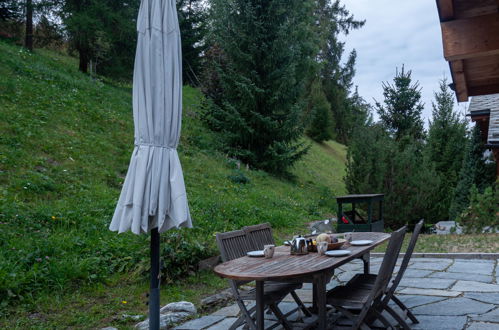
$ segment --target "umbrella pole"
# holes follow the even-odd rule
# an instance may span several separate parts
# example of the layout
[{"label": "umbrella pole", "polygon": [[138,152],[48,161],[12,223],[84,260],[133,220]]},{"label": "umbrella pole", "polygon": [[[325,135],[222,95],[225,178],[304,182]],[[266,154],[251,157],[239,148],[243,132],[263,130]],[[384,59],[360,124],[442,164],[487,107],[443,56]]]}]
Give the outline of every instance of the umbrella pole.
[{"label": "umbrella pole", "polygon": [[149,330],[159,330],[160,326],[160,281],[160,235],[158,231],[158,227],[151,230],[150,252],[151,272],[150,286],[149,307]]}]

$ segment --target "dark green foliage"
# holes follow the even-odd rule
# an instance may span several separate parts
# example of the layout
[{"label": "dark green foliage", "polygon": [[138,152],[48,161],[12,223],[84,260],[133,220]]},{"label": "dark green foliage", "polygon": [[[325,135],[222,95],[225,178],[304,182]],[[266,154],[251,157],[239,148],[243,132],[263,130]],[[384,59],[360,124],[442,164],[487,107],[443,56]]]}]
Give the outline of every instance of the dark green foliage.
[{"label": "dark green foliage", "polygon": [[64,38],[63,31],[61,28],[61,26],[50,20],[43,14],[39,19],[36,25],[34,33],[34,48],[60,48],[64,42]]},{"label": "dark green foliage", "polygon": [[181,35],[182,47],[183,79],[185,84],[196,86],[200,84],[202,68],[202,55],[206,49],[206,45],[204,40],[207,30],[206,26],[207,16],[206,10],[202,0],[177,0],[179,24]]},{"label": "dark green foliage", "polygon": [[477,124],[473,129],[470,137],[467,143],[462,166],[459,174],[459,178],[449,212],[450,219],[455,219],[469,204],[470,189],[474,184],[480,193],[481,193],[495,181],[495,167],[493,162],[488,162],[484,157],[485,148],[481,136],[480,129]]},{"label": "dark green foliage", "polygon": [[209,256],[208,252],[204,246],[193,238],[178,231],[171,231],[161,235],[161,257],[162,261],[161,278],[167,284],[191,274],[196,271],[199,261]]},{"label": "dark green foliage", "polygon": [[96,73],[116,78],[123,79],[127,81],[131,80],[132,76],[136,47],[137,36],[136,25],[136,20],[138,13],[140,1],[118,1],[106,0],[107,8],[108,12],[103,23],[103,29],[96,41],[97,43],[95,47],[96,52],[92,59]]},{"label": "dark green foliage", "polygon": [[322,142],[328,140],[332,138],[332,129],[333,125],[330,105],[326,98],[322,89],[321,85],[316,83],[312,88],[310,99],[312,110],[311,108],[310,114],[311,118],[311,123],[307,131],[307,135],[317,142]]},{"label": "dark green foliage", "polygon": [[245,184],[250,183],[250,179],[240,170],[235,170],[233,174],[229,175],[228,178],[231,182],[238,184]]},{"label": "dark green foliage", "polygon": [[348,150],[346,184],[349,193],[385,193],[384,208],[385,224],[393,229],[408,222],[412,223],[422,218],[433,220],[431,208],[436,196],[439,180],[431,164],[425,161],[420,151],[420,146],[414,143],[401,142],[395,141],[379,124],[365,127],[356,131]]},{"label": "dark green foliage", "polygon": [[105,2],[96,0],[66,0],[63,5],[60,14],[69,36],[72,48],[79,53],[79,70],[86,73],[88,70],[88,65],[91,59],[98,57],[102,58],[109,49],[109,42],[104,32],[105,25],[104,23],[109,12]]},{"label": "dark green foliage", "polygon": [[227,153],[255,167],[279,174],[285,173],[307,150],[298,141],[304,130],[302,116],[304,88],[316,53],[316,42],[311,27],[313,23],[312,12],[313,6],[311,1],[286,0],[257,0],[253,1],[239,0],[213,0],[211,10],[213,32],[211,37],[212,43],[220,47],[226,64],[216,66],[223,97],[219,102],[214,102],[207,119],[212,129],[219,132],[225,143]]},{"label": "dark green foliage", "polygon": [[434,166],[440,181],[438,196],[434,204],[433,213],[436,220],[443,220],[448,218],[448,211],[453,198],[464,156],[464,147],[467,141],[466,134],[466,124],[453,109],[454,103],[454,96],[447,86],[447,82],[445,79],[440,82],[440,89],[435,95],[435,101],[433,105],[432,119],[429,124],[427,143],[425,147],[425,155]]},{"label": "dark green foliage", "polygon": [[384,99],[383,103],[376,101],[376,109],[383,123],[390,133],[394,136],[396,140],[400,140],[403,136],[408,135],[416,139],[420,139],[424,138],[423,123],[421,116],[424,106],[421,101],[421,89],[418,82],[412,84],[411,70],[406,72],[403,65],[401,71],[396,70],[393,85],[387,82],[383,82],[383,93]]},{"label": "dark green foliage", "polygon": [[469,206],[458,216],[456,220],[463,225],[466,233],[481,233],[487,227],[490,232],[496,232],[499,228],[499,181],[496,181],[495,185],[486,188],[482,194],[474,184],[470,189]]},{"label": "dark green foliage", "polygon": [[79,69],[83,72],[88,72],[90,61],[94,65],[89,69],[108,75],[130,79],[133,66],[134,55],[136,46],[136,19],[138,11],[139,1],[116,1],[108,0],[104,1],[92,0],[65,0],[61,8],[60,15],[70,39],[72,48],[79,53]]},{"label": "dark green foliage", "polygon": [[347,60],[342,65],[345,43],[340,40],[340,35],[347,35],[351,30],[361,28],[366,21],[355,20],[352,14],[337,0],[332,2],[321,0],[318,1],[315,15],[317,19],[317,32],[320,38],[320,50],[317,57],[319,66],[318,78],[322,83],[323,91],[330,105],[334,135],[337,141],[344,143],[348,142],[355,127],[360,124],[364,125],[368,117],[368,113],[363,106],[363,102],[359,103],[360,97],[356,93],[350,97],[355,68],[356,53],[354,49],[348,56]]},{"label": "dark green foliage", "polygon": [[7,21],[5,20],[10,20],[18,18],[22,15],[22,11],[19,5],[19,2],[14,0],[0,0],[0,20]]}]

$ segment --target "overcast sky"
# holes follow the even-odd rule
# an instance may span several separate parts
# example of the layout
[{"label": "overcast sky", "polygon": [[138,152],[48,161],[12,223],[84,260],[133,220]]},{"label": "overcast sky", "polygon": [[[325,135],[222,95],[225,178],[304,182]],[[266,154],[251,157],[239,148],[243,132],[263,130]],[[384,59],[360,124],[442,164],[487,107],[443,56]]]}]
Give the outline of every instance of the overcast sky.
[{"label": "overcast sky", "polygon": [[[439,80],[446,76],[451,83],[451,78],[448,64],[443,57],[441,33],[435,0],[414,0],[410,1],[390,0],[341,0],[347,9],[358,19],[365,19],[366,23],[363,28],[351,32],[346,38],[346,53],[355,48],[357,52],[356,76],[353,81],[359,88],[359,92],[369,103],[374,104],[373,98],[379,101],[383,100],[381,82],[386,81],[392,82],[396,67],[401,67],[403,63],[406,69],[412,70],[413,81],[418,80],[422,89],[422,99],[425,104],[425,108],[423,114],[426,120],[431,117],[433,94],[438,88]],[[464,114],[466,102],[456,105],[456,109]]]}]

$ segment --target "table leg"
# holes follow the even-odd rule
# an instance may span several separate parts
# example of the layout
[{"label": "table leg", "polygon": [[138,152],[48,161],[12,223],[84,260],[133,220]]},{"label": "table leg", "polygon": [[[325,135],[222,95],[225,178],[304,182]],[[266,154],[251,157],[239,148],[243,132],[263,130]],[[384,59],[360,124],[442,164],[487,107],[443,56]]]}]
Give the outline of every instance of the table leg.
[{"label": "table leg", "polygon": [[256,325],[258,330],[263,330],[264,328],[264,304],[263,300],[264,292],[264,281],[256,281]]},{"label": "table leg", "polygon": [[316,306],[318,314],[318,329],[322,330],[326,329],[327,319],[326,296],[326,279],[327,275],[324,273],[320,273],[315,276],[314,281],[314,305]]},{"label": "table leg", "polygon": [[362,259],[364,266],[364,274],[369,274],[370,272],[370,252],[366,252],[366,253],[362,255]]}]

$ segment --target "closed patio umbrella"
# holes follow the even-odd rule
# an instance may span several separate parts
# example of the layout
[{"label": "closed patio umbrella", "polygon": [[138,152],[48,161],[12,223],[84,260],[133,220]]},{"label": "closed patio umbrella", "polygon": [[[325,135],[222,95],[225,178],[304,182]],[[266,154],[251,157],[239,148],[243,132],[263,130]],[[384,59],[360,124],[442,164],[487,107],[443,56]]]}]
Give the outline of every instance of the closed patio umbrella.
[{"label": "closed patio umbrella", "polygon": [[131,158],[129,168],[113,218],[109,228],[120,233],[130,230],[136,234],[151,233],[151,287],[149,307],[150,329],[159,329],[159,233],[173,228],[192,227],[182,170],[176,148],[180,138],[182,110],[182,72],[180,35],[175,0],[142,0],[137,21],[138,36],[133,79],[133,109],[135,145]]}]

